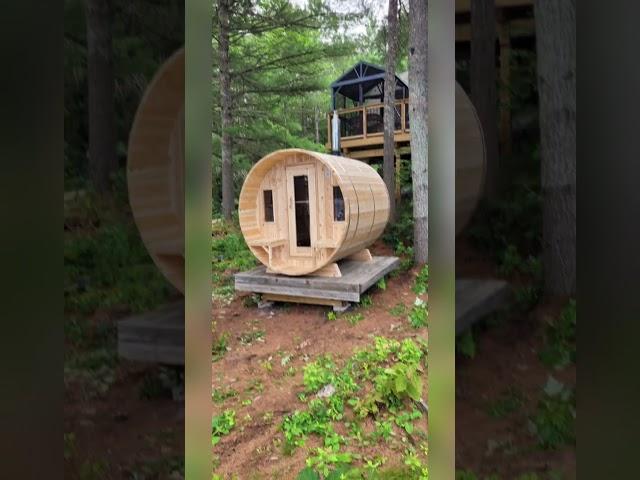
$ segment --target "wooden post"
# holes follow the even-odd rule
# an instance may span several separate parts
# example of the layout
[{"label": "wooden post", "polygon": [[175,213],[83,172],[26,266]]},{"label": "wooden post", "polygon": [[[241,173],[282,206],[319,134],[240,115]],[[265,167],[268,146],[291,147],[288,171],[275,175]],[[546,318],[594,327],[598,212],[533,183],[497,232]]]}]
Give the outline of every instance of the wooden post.
[{"label": "wooden post", "polygon": [[500,147],[503,158],[511,155],[512,151],[511,132],[511,107],[510,60],[511,56],[510,33],[510,25],[507,20],[499,24],[498,32],[500,51],[500,74],[499,113],[499,125]]}]

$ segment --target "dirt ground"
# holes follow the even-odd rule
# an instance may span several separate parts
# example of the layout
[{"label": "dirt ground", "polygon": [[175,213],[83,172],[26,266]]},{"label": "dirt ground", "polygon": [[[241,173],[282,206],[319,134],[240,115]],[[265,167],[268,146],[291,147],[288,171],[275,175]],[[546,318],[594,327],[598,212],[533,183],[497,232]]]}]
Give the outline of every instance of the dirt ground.
[{"label": "dirt ground", "polygon": [[[490,324],[484,323],[475,331],[476,355],[471,359],[458,354],[456,359],[456,468],[472,470],[480,477],[497,473],[501,479],[512,479],[525,473],[536,473],[540,479],[548,478],[552,471],[560,473],[564,479],[576,479],[576,447],[566,447],[551,451],[540,450],[533,435],[529,432],[528,417],[533,414],[549,374],[566,385],[576,385],[576,368],[574,363],[559,371],[547,368],[537,357],[543,342],[543,328],[547,319],[558,317],[568,299],[544,299],[533,311],[526,313],[511,313],[501,320]],[[487,276],[500,277],[495,266],[462,240],[457,249],[457,267],[459,276]],[[524,402],[520,409],[502,418],[494,418],[489,413],[489,406],[511,389],[521,392]],[[520,278],[508,278],[512,286],[518,286]]]},{"label": "dirt ground", "polygon": [[[179,396],[174,400],[169,391],[150,399],[142,395],[145,379],[157,375],[161,367],[119,360],[113,370],[96,371],[95,378],[114,375],[113,382],[104,395],[88,396],[82,382],[65,381],[63,421],[65,435],[64,444],[64,478],[89,480],[98,479],[138,479],[145,480],[182,479],[184,448],[184,402]],[[113,323],[118,319],[107,314],[99,314],[94,321]]]},{"label": "dirt ground", "polygon": [[[212,389],[233,388],[239,395],[214,405],[214,416],[231,407],[236,411],[237,426],[213,448],[215,471],[226,479],[235,474],[240,479],[264,478],[293,479],[305,465],[308,448],[317,446],[311,438],[305,448],[299,448],[290,456],[284,455],[280,443],[283,436],[279,428],[285,415],[305,406],[296,397],[302,390],[302,369],[306,360],[312,360],[321,354],[330,354],[336,359],[344,359],[350,356],[356,348],[372,344],[374,335],[402,340],[409,337],[426,336],[426,329],[415,330],[407,322],[406,316],[392,316],[388,309],[401,302],[409,309],[417,296],[410,290],[414,283],[416,272],[411,271],[387,279],[387,290],[371,289],[373,305],[365,309],[358,309],[364,318],[353,326],[342,317],[330,322],[326,317],[331,307],[277,304],[270,308],[245,307],[242,298],[236,298],[228,306],[219,306],[213,310],[216,332],[229,332],[229,351],[223,358],[212,365]],[[401,453],[391,451],[389,447],[378,445],[360,453],[384,455],[391,460],[401,458]],[[264,341],[256,341],[249,345],[243,345],[240,339],[244,333],[264,330]],[[381,244],[376,244],[373,254],[391,254],[388,248]],[[284,367],[282,358],[290,357]],[[286,373],[293,366],[296,372]]]}]

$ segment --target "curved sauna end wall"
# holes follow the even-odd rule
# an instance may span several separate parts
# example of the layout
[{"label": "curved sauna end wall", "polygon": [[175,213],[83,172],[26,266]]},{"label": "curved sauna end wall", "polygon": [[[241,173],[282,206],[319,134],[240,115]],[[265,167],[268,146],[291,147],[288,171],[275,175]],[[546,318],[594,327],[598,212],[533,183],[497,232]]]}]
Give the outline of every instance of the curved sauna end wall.
[{"label": "curved sauna end wall", "polygon": [[383,180],[372,167],[361,161],[298,149],[286,149],[271,153],[255,164],[246,177],[239,199],[239,222],[244,237],[253,254],[273,272],[296,276],[311,273],[329,264],[365,248],[375,241],[383,231],[389,218],[389,197]]},{"label": "curved sauna end wall", "polygon": [[155,263],[167,279],[179,290],[184,293],[184,86],[184,49],[180,49],[163,64],[150,83],[137,110],[129,137],[127,168],[127,179],[129,199],[134,219],[146,248]]}]

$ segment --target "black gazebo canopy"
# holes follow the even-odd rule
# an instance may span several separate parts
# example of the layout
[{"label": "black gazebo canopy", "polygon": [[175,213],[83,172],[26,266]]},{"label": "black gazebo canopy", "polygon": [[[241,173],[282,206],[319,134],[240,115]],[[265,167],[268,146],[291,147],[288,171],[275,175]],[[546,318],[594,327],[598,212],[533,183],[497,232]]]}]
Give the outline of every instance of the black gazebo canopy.
[{"label": "black gazebo canopy", "polygon": [[[385,71],[383,67],[378,66],[362,61],[360,61],[337,80],[331,84],[332,94],[332,109],[335,110],[338,105],[338,100],[342,99],[343,108],[347,108],[347,99],[353,103],[353,106],[359,106],[364,104],[367,100],[374,99],[382,103],[384,98],[384,81]],[[408,97],[408,87],[396,74],[396,99],[400,99]]]}]

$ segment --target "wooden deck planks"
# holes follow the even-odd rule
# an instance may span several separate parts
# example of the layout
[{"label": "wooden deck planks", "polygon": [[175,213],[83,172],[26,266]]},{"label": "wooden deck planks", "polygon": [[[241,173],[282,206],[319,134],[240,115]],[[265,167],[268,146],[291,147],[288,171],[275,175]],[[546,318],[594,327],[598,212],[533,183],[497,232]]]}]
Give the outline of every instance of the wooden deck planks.
[{"label": "wooden deck planks", "polygon": [[508,284],[504,280],[486,279],[456,279],[456,294],[455,298],[456,306],[456,335],[460,334],[474,323],[491,313],[504,306],[508,302],[510,295],[510,290]]},{"label": "wooden deck planks", "polygon": [[363,293],[385,275],[399,266],[399,259],[395,257],[385,257],[377,256],[372,258],[372,262],[363,262],[347,260],[339,262],[339,267],[343,276],[337,278],[306,276],[295,277],[266,273],[264,266],[258,267],[251,271],[235,274],[235,287],[237,291],[283,295],[294,297],[300,297],[358,302],[362,293]]},{"label": "wooden deck planks", "polygon": [[118,322],[118,353],[120,357],[130,360],[158,363],[172,365],[184,365],[184,299],[154,311],[125,319]]}]

